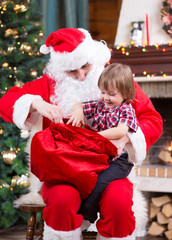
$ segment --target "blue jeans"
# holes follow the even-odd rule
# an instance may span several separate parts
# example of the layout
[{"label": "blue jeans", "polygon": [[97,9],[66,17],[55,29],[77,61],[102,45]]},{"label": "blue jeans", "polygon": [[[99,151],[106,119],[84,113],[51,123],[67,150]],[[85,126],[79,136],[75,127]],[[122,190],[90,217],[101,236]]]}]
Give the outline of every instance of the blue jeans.
[{"label": "blue jeans", "polygon": [[105,189],[112,181],[123,178],[126,178],[130,172],[133,166],[133,163],[128,162],[128,155],[124,153],[118,158],[110,163],[108,168],[100,173],[97,180],[96,184],[92,192],[87,199],[83,200],[82,201],[79,213],[82,214],[84,219],[88,220],[92,223],[96,222],[97,217],[97,213],[99,210],[99,203],[101,196],[102,193]]}]

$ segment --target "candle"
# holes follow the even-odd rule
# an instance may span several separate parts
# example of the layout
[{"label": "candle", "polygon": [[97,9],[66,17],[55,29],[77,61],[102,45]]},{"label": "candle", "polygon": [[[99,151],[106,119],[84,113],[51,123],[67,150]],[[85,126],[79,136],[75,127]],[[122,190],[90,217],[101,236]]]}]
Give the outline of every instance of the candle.
[{"label": "candle", "polygon": [[146,33],[147,45],[149,45],[149,25],[148,18],[148,14],[146,14]]}]

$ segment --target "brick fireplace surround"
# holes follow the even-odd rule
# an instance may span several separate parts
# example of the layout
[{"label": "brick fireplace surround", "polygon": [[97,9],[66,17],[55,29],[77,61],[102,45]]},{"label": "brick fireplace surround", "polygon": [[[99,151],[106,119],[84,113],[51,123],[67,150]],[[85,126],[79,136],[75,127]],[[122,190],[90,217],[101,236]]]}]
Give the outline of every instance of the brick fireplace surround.
[{"label": "brick fireplace surround", "polygon": [[[172,193],[172,163],[167,165],[163,165],[160,163],[158,155],[163,150],[167,150],[171,143],[172,139],[172,47],[168,45],[162,45],[158,47],[158,49],[154,46],[147,46],[145,51],[143,51],[143,47],[129,47],[123,51],[129,52],[130,55],[122,54],[122,47],[117,49],[112,49],[112,54],[111,63],[116,62],[120,62],[129,65],[135,75],[135,81],[137,81],[142,89],[152,101],[155,108],[161,115],[163,119],[163,133],[159,140],[152,146],[151,146],[143,163],[142,166],[136,167],[136,174],[139,184],[138,188],[142,191],[151,192],[161,192]],[[143,74],[144,71],[151,75],[151,74],[155,75],[152,77],[148,77]],[[166,77],[162,76],[166,73]]]}]

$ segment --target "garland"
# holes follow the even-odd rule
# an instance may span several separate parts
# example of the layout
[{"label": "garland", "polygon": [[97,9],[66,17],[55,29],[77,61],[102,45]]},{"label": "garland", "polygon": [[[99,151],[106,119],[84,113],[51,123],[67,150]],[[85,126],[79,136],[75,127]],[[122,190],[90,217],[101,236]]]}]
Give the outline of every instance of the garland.
[{"label": "garland", "polygon": [[163,2],[163,8],[161,10],[161,16],[162,20],[164,23],[163,27],[161,28],[164,29],[165,32],[170,35],[171,39],[172,37],[172,0],[167,0]]}]

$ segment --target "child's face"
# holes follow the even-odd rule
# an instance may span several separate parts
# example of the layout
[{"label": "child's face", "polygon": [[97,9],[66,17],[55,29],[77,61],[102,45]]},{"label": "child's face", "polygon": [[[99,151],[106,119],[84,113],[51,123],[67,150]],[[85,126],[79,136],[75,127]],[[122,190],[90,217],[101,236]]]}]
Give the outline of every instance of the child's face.
[{"label": "child's face", "polygon": [[109,90],[107,90],[100,88],[101,94],[100,92],[100,97],[101,101],[105,104],[105,106],[109,108],[113,108],[118,106],[122,104],[124,100],[124,98],[121,94],[117,89],[113,89],[113,88]]}]

